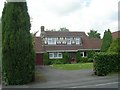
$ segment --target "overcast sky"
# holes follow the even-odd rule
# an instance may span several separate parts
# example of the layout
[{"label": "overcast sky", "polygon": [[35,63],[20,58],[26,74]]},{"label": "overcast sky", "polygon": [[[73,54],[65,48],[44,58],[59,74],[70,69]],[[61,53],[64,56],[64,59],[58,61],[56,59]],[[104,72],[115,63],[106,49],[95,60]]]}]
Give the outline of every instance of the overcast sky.
[{"label": "overcast sky", "polygon": [[[34,31],[40,30],[40,26],[43,25],[45,26],[45,29],[55,29],[57,30],[62,27],[65,27],[71,31],[83,31],[87,33],[88,32],[92,29],[96,30],[103,35],[104,31],[108,29],[108,28],[113,32],[118,30],[118,1],[120,0],[27,0],[27,3],[29,12],[32,22],[31,32],[36,32]],[[1,17],[1,13],[4,6],[4,1],[6,0],[0,0],[0,15]],[[40,33],[36,34],[39,35],[39,34]]]}]

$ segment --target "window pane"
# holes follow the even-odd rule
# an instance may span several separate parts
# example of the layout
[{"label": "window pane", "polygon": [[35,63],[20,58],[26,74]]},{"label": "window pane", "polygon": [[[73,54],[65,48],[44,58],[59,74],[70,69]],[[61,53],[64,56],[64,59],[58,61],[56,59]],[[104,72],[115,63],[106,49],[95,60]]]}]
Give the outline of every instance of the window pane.
[{"label": "window pane", "polygon": [[54,57],[56,58],[57,57],[57,53],[54,53]]},{"label": "window pane", "polygon": [[62,53],[58,53],[58,57],[61,58],[62,57]]},{"label": "window pane", "polygon": [[49,58],[53,58],[53,53],[49,53]]}]

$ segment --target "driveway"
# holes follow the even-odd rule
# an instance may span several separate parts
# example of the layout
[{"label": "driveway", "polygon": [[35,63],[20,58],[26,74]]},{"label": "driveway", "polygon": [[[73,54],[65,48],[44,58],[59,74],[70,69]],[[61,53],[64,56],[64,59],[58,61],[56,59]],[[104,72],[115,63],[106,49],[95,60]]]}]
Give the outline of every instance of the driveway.
[{"label": "driveway", "polygon": [[45,79],[45,81],[43,81],[36,83],[30,85],[30,87],[34,88],[38,87],[39,88],[64,88],[62,87],[66,88],[70,88],[68,87],[73,88],[100,88],[98,87],[103,88],[101,87],[106,88],[118,88],[118,74],[111,75],[105,76],[95,76],[93,71],[92,69],[76,70],[65,70],[55,69],[49,66],[37,66],[36,69],[37,72],[40,72],[41,75],[42,73]]},{"label": "driveway", "polygon": [[93,74],[93,70],[92,69],[76,70],[65,70],[55,69],[49,66],[36,66],[37,77],[35,82],[25,85],[17,86],[6,86],[10,88],[10,87],[14,87],[19,88],[17,87],[24,88],[118,88],[118,74],[111,75],[105,76],[96,76]]}]

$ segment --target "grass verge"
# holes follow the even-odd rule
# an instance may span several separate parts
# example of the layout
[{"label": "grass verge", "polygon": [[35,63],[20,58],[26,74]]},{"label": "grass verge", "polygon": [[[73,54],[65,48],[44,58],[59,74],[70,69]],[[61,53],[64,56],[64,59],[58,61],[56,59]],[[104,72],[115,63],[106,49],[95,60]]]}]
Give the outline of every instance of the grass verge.
[{"label": "grass verge", "polygon": [[49,65],[52,67],[56,69],[69,70],[74,70],[87,69],[92,69],[93,67],[93,63],[77,63],[75,64],[57,64]]}]

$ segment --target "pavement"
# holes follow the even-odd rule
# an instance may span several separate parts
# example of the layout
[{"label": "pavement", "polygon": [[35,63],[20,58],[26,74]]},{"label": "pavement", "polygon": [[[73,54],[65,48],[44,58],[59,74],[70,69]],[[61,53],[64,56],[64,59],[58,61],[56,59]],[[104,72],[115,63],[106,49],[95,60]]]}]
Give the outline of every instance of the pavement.
[{"label": "pavement", "polygon": [[65,70],[55,69],[49,66],[36,66],[37,77],[35,82],[30,83],[26,85],[8,86],[2,86],[5,88],[118,88],[118,83],[119,85],[118,78],[118,74],[114,74],[106,76],[98,76],[94,75],[94,73],[92,69],[76,70]]}]

